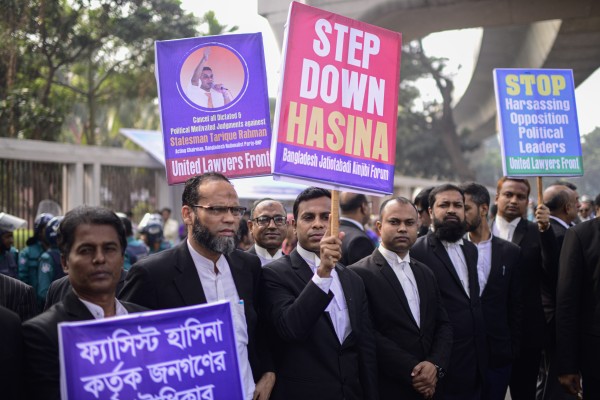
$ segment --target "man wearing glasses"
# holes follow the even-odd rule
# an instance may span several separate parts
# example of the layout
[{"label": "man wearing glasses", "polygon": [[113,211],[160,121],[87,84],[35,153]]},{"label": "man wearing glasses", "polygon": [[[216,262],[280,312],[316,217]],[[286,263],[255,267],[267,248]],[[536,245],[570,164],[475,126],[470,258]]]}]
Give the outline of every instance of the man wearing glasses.
[{"label": "man wearing glasses", "polygon": [[187,180],[182,196],[182,218],[187,227],[187,239],[173,248],[142,259],[131,268],[119,298],[153,309],[168,309],[226,300],[231,301],[240,369],[247,399],[268,399],[275,379],[269,358],[270,354],[258,336],[258,288],[261,272],[260,260],[255,256],[236,250],[236,236],[245,208],[240,206],[236,191],[226,177],[218,173],[210,172]]},{"label": "man wearing glasses", "polygon": [[252,209],[248,226],[253,236],[255,243],[247,252],[257,255],[260,259],[263,266],[282,257],[282,245],[287,233],[287,214],[283,204],[275,200],[269,198],[265,198],[255,202]]},{"label": "man wearing glasses", "polygon": [[224,106],[232,101],[232,93],[220,83],[214,83],[214,76],[213,71],[210,67],[205,65],[208,60],[210,53],[210,47],[207,47],[199,63],[195,69],[191,79],[192,88],[188,87],[188,97],[197,104],[206,108],[215,108]]}]

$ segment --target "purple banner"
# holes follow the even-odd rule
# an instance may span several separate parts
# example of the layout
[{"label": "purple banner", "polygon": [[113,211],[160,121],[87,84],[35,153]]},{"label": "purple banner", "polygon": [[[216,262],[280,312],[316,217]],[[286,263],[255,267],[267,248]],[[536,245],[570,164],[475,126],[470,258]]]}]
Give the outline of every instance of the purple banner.
[{"label": "purple banner", "polygon": [[174,399],[204,400],[209,399],[243,399],[243,393],[230,306],[228,302],[223,302],[184,308],[135,314],[123,317],[59,324],[61,375],[62,400],[113,399],[163,400]]},{"label": "purple banner", "polygon": [[258,33],[193,38],[156,42],[156,69],[168,184],[184,183],[189,177],[209,171],[219,171],[231,178],[237,178],[271,174],[270,157],[271,129],[262,35]]}]

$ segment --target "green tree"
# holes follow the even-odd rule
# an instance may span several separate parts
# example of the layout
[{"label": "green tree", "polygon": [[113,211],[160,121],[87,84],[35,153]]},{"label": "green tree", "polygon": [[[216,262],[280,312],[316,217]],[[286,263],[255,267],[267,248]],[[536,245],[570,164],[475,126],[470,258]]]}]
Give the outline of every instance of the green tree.
[{"label": "green tree", "polygon": [[[198,19],[181,10],[179,0],[35,0],[20,2],[16,0],[7,5],[10,10],[0,27],[2,34],[13,36],[12,49],[17,49],[16,73],[11,71],[10,62],[0,61],[6,80],[0,82],[0,93],[5,95],[5,105],[0,112],[0,133],[5,136],[52,140],[58,138],[67,112],[78,110],[77,118],[72,117],[68,126],[76,136],[83,131],[83,142],[94,144],[98,142],[97,122],[111,113],[106,110],[117,107],[122,99],[134,99],[143,103],[156,96],[153,72],[154,53],[153,46],[154,41],[195,35]],[[9,76],[16,77],[10,85]],[[79,119],[83,130],[76,126]]]},{"label": "green tree", "polygon": [[[425,55],[420,41],[414,41],[403,47],[401,73],[401,82],[398,117],[397,152],[396,170],[402,174],[411,176],[455,180],[472,180],[476,177],[465,157],[465,152],[474,150],[479,146],[471,140],[468,132],[457,133],[451,108],[453,91],[453,83],[451,77],[445,72],[446,60]],[[416,105],[416,100],[421,96],[416,84],[418,78],[429,77],[434,80],[442,98],[442,103],[434,102],[425,105],[420,110]]]},{"label": "green tree", "polygon": [[583,159],[584,175],[577,184],[578,188],[578,193],[581,195],[586,194],[593,197],[600,193],[600,127],[596,127],[593,131],[582,137],[582,151]]}]

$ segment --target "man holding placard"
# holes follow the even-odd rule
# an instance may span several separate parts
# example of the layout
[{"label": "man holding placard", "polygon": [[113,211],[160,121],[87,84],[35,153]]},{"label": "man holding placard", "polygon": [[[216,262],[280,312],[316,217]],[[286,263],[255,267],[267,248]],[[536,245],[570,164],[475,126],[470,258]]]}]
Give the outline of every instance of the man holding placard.
[{"label": "man holding placard", "polygon": [[351,400],[366,399],[373,400],[378,398],[375,345],[364,285],[360,277],[337,262],[341,256],[341,233],[338,238],[329,234],[331,206],[331,193],[325,189],[310,187],[298,195],[293,207],[293,224],[298,240],[297,248],[290,254],[264,267],[261,289],[261,304],[280,341],[277,353],[277,366],[278,376],[272,398],[290,400],[299,399],[346,399]]}]

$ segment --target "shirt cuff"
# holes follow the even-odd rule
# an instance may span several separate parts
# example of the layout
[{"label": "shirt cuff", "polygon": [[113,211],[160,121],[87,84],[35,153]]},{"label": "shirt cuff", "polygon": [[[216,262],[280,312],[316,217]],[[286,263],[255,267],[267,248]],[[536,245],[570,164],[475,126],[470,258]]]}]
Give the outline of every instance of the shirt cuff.
[{"label": "shirt cuff", "polygon": [[319,274],[315,273],[313,276],[312,280],[320,289],[326,293],[329,293],[330,287],[332,283],[333,279],[332,277],[327,278],[323,278],[317,275]]}]

